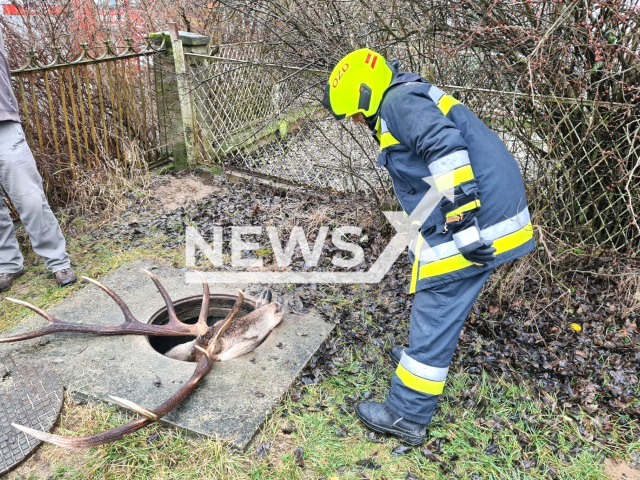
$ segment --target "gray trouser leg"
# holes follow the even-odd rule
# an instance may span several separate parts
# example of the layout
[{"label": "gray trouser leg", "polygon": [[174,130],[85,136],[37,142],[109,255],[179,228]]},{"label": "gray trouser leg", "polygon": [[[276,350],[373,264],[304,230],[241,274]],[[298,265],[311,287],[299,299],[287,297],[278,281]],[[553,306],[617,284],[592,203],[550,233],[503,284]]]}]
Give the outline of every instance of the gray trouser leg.
[{"label": "gray trouser leg", "polygon": [[422,424],[429,424],[437,405],[464,322],[483,286],[493,271],[489,270],[470,277],[416,292],[411,310],[409,348],[404,349],[402,357],[391,383],[391,388],[386,399],[386,403],[392,411],[408,420]]},{"label": "gray trouser leg", "polygon": [[18,242],[16,238],[13,222],[9,214],[8,209],[4,201],[4,195],[0,189],[0,273],[12,273],[20,271],[23,265],[23,257],[19,249]]},{"label": "gray trouser leg", "polygon": [[[37,170],[34,158],[27,144],[21,125],[15,122],[3,121],[0,125],[0,182],[9,196],[20,216],[21,220],[29,235],[34,252],[43,257],[47,267],[52,273],[71,266],[66,250],[66,244],[60,228],[47,202],[42,185],[42,180]],[[22,268],[22,259],[11,221],[4,205],[0,209],[0,272],[14,272]]]}]

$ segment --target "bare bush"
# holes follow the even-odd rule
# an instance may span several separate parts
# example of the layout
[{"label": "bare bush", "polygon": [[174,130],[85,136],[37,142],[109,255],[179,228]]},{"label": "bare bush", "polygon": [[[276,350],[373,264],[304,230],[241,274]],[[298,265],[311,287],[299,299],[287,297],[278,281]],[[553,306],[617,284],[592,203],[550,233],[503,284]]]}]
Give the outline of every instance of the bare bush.
[{"label": "bare bush", "polygon": [[[433,0],[424,2],[389,0],[380,2],[340,1],[293,2],[269,0],[255,2],[224,0],[209,8],[221,19],[216,36],[260,61],[327,71],[345,54],[364,45],[401,60],[405,69],[417,72],[456,95],[501,135],[519,162],[529,188],[529,200],[537,216],[537,225],[545,230],[548,237],[565,248],[595,246],[635,254],[640,244],[640,227],[636,218],[640,209],[640,61],[638,54],[640,9],[636,0],[569,2],[539,0],[482,2]],[[318,100],[321,96],[322,82],[299,91],[312,91]]]},{"label": "bare bush", "polygon": [[[385,0],[373,3],[361,0],[300,2],[284,0],[224,0],[216,3],[155,0],[144,0],[135,9],[119,8],[120,22],[104,19],[104,8],[83,12],[69,0],[55,19],[42,13],[29,16],[27,41],[17,33],[11,46],[23,56],[28,42],[48,38],[68,56],[84,30],[61,28],[86,17],[101,27],[92,29],[91,40],[104,40],[107,34],[159,30],[167,19],[178,20],[182,29],[211,35],[229,57],[327,72],[341,57],[353,49],[366,46],[401,60],[405,70],[415,71],[456,95],[504,139],[522,167],[547,262],[552,262],[550,244],[557,250],[593,247],[636,255],[640,241],[640,228],[637,218],[640,207],[640,108],[639,30],[640,8],[637,0],[566,2],[550,0],[494,1],[446,0]],[[248,95],[259,98],[267,90],[295,85],[294,94],[318,102],[322,93],[322,76],[268,71],[251,91],[252,81],[242,82],[242,68],[234,66],[232,76],[222,74],[199,80],[198,90],[230,90],[241,104],[218,105],[216,110],[232,112],[246,124],[254,121],[256,113],[241,111]],[[327,133],[324,118],[308,118],[309,127],[296,123],[296,135],[320,133],[338,156],[344,156],[344,138],[352,134],[342,129],[338,136]],[[347,158],[340,174],[351,177],[353,185],[369,181],[367,188],[378,192],[382,183],[356,172]],[[364,143],[358,147],[371,164],[370,146]],[[241,91],[231,87],[228,78],[244,86]]]}]

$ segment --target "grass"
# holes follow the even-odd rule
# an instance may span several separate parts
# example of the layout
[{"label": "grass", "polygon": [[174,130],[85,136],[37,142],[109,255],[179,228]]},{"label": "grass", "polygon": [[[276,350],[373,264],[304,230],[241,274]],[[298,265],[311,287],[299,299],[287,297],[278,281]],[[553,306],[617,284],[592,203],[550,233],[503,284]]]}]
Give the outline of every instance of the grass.
[{"label": "grass", "polygon": [[[153,426],[112,444],[92,449],[77,458],[57,458],[60,451],[57,447],[45,446],[41,452],[42,460],[53,462],[52,479],[197,479],[204,478],[290,479],[326,478],[351,479],[376,479],[407,478],[407,473],[422,479],[446,479],[455,473],[465,478],[548,478],[550,474],[563,479],[602,479],[603,449],[587,447],[576,453],[571,453],[581,436],[577,426],[588,419],[575,420],[529,398],[527,388],[501,379],[492,379],[485,375],[479,379],[455,371],[448,389],[450,398],[463,398],[475,386],[476,402],[492,415],[485,421],[465,405],[444,401],[432,427],[429,447],[435,456],[427,459],[422,448],[415,448],[403,455],[395,455],[392,450],[400,444],[391,438],[376,438],[376,444],[366,437],[367,432],[351,413],[344,413],[344,402],[357,393],[361,396],[372,388],[371,372],[354,375],[345,370],[319,385],[304,387],[302,400],[295,401],[288,397],[264,427],[254,445],[270,442],[270,452],[263,457],[256,455],[254,446],[249,453],[236,452],[213,440],[193,440],[176,431]],[[117,425],[121,420],[111,407],[71,405],[65,408],[60,432],[86,434]],[[376,394],[383,391],[384,378],[391,374],[391,366],[386,364],[376,369],[374,383]],[[527,418],[548,424],[548,430],[532,429]],[[297,466],[294,451],[302,447],[305,468]],[[495,454],[486,454],[485,449],[494,444],[500,445]],[[443,439],[441,451],[433,446],[434,439]],[[637,450],[640,446],[637,441],[628,448]]]},{"label": "grass", "polygon": [[[362,397],[383,400],[393,369],[380,348],[368,344],[364,350],[346,349],[334,375],[315,385],[298,385],[268,420],[247,452],[239,452],[216,440],[191,439],[178,431],[153,425],[115,443],[85,451],[69,453],[57,447],[46,445],[7,478],[88,479],[300,479],[445,479],[454,476],[473,479],[516,478],[602,479],[604,457],[625,457],[640,450],[636,425],[635,438],[614,431],[608,442],[600,441],[602,425],[588,416],[572,417],[550,395],[543,399],[533,398],[530,386],[510,379],[471,375],[463,371],[451,371],[445,396],[433,421],[427,445],[396,455],[393,450],[401,444],[393,438],[370,436],[353,414],[353,404]],[[116,240],[103,239],[97,242],[84,233],[69,236],[69,249],[78,274],[99,278],[131,260],[144,257],[177,265],[184,265],[184,252],[162,248],[162,235],[145,239],[144,244],[132,249]],[[81,288],[79,284],[60,290],[37,257],[27,252],[26,259],[27,273],[16,282],[11,295],[46,308]],[[122,423],[125,419],[111,407],[91,404],[82,405],[67,400],[57,432],[68,435],[93,433]],[[30,315],[30,311],[6,302],[0,302],[0,331],[4,331]],[[323,301],[333,305],[357,305],[356,297],[366,293],[354,287],[352,299],[337,294]],[[257,447],[269,443],[270,447],[265,455],[257,455]],[[301,447],[305,467],[299,466],[295,452]],[[82,232],[88,225],[75,224],[75,231]]]},{"label": "grass", "polygon": [[[117,240],[101,239],[98,243],[87,234],[71,235],[67,234],[67,250],[72,260],[72,265],[78,277],[85,276],[98,279],[126,263],[139,258],[153,258],[177,265],[184,265],[184,252],[162,248],[163,235],[144,239],[144,245],[128,249]],[[10,291],[9,296],[32,303],[41,308],[45,308],[60,302],[67,296],[84,287],[80,282],[62,289],[57,286],[53,277],[46,269],[42,260],[35,255],[28,244],[22,244],[21,249],[25,257],[25,274],[16,280]],[[9,302],[1,301],[0,306],[0,331],[8,330],[33,314],[30,310]],[[66,230],[82,231],[87,226],[78,221]]]}]

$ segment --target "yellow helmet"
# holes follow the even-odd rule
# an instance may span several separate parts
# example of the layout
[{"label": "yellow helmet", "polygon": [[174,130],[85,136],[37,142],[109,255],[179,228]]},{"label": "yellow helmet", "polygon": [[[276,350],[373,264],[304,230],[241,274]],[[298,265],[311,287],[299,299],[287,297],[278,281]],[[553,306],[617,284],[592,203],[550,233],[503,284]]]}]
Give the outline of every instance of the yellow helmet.
[{"label": "yellow helmet", "polygon": [[338,120],[347,116],[351,116],[359,112],[363,113],[365,117],[369,117],[377,113],[383,94],[391,82],[393,74],[391,69],[387,64],[383,56],[367,48],[363,48],[350,53],[339,62],[333,70],[325,88],[323,104],[333,115]]}]

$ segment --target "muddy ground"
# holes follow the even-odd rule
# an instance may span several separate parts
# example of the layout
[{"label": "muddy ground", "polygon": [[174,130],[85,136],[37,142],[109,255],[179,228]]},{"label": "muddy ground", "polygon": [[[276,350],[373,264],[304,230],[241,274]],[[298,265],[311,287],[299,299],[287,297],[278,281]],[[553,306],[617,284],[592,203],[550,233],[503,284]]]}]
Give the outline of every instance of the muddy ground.
[{"label": "muddy ground", "polygon": [[[538,263],[546,261],[541,251],[497,270],[473,309],[461,337],[453,363],[473,373],[484,369],[538,386],[541,398],[552,392],[566,409],[582,409],[602,418],[603,422],[611,421],[610,415],[640,419],[638,395],[640,281],[634,273],[640,270],[639,262],[610,256],[573,255],[565,260],[565,266],[553,265],[554,277],[546,275]],[[97,239],[106,236],[135,244],[149,235],[164,234],[166,248],[183,248],[185,225],[194,225],[205,239],[212,239],[213,226],[224,226],[224,241],[230,240],[230,225],[276,226],[284,232],[280,239],[288,239],[288,233],[295,224],[302,226],[311,245],[320,226],[358,225],[363,234],[348,241],[357,242],[365,251],[365,262],[354,270],[368,270],[394,233],[379,215],[372,198],[339,193],[322,193],[304,188],[278,189],[252,182],[224,183],[221,175],[200,179],[186,177],[160,177],[156,180],[154,197],[148,200],[131,195],[131,208],[121,221],[94,234]],[[409,268],[406,253],[399,258],[380,284],[367,286],[365,296],[359,287],[347,285],[337,287],[345,297],[356,294],[372,321],[364,323],[352,307],[329,306],[321,301],[328,291],[317,285],[298,285],[293,287],[300,301],[289,308],[301,310],[322,304],[320,310],[328,320],[341,325],[342,336],[334,339],[311,367],[303,382],[316,382],[331,374],[332,357],[339,356],[341,346],[351,343],[405,344],[412,296],[407,294]],[[329,234],[323,247],[323,254],[316,270],[342,270],[331,265],[331,257],[338,253]],[[264,248],[257,252],[267,269],[276,267],[267,234],[257,239]],[[289,269],[296,271],[307,270],[298,247]],[[198,251],[198,263],[205,269],[212,267]],[[273,285],[276,292],[286,287]]]}]

